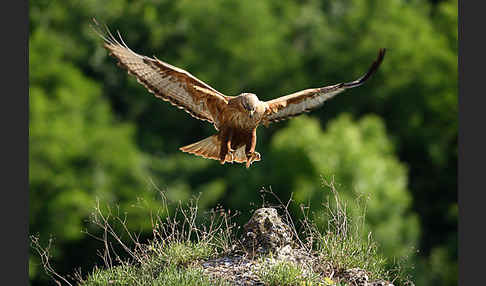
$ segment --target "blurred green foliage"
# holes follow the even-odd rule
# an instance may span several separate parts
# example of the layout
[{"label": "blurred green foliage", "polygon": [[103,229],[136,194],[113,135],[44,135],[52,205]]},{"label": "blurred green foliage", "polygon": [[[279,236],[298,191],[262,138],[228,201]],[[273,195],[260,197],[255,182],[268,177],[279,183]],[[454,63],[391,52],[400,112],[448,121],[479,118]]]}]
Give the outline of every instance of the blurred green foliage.
[{"label": "blurred green foliage", "polygon": [[[310,204],[317,217],[320,204],[326,199],[318,178],[333,176],[345,191],[350,209],[354,204],[352,192],[362,193],[368,200],[369,227],[390,259],[410,254],[418,285],[455,285],[457,279],[457,1],[345,0],[188,1],[151,0],[69,1],[35,0],[29,2],[30,31],[29,42],[29,135],[30,231],[46,239],[52,234],[56,237],[55,265],[64,273],[79,266],[88,271],[100,245],[89,242],[80,231],[90,225],[85,222],[96,199],[108,204],[117,204],[131,216],[130,226],[134,231],[150,232],[149,209],[157,206],[156,195],[149,182],[166,191],[171,200],[185,200],[199,193],[202,210],[219,205],[242,211],[241,222],[250,216],[248,210],[261,205],[260,187],[269,187],[285,201],[292,193],[297,202]],[[379,71],[366,85],[340,95],[309,115],[259,129],[257,149],[263,158],[248,170],[240,165],[226,165],[181,153],[176,149],[215,133],[213,127],[153,97],[131,77],[117,67],[102,46],[102,42],[89,27],[92,17],[120,31],[126,43],[136,52],[157,57],[185,69],[225,94],[234,95],[244,91],[253,92],[265,100],[300,90],[354,79],[365,71],[382,46],[389,50]],[[44,279],[33,255],[29,263],[32,284],[40,284]],[[148,208],[134,207],[141,198]],[[412,248],[419,249],[418,256],[410,252]]]}]

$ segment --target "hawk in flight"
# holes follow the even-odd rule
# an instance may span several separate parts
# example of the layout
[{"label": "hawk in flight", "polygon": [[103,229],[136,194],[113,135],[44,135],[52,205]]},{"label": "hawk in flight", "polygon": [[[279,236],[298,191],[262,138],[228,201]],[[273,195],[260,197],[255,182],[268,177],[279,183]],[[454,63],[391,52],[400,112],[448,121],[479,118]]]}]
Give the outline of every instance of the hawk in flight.
[{"label": "hawk in flight", "polygon": [[261,124],[267,126],[271,123],[287,119],[315,109],[323,105],[325,101],[346,90],[362,85],[378,69],[385,55],[385,49],[380,49],[377,58],[372,64],[366,74],[353,81],[317,88],[311,88],[287,95],[268,101],[261,101],[254,93],[242,93],[237,96],[228,96],[223,94],[184,70],[171,65],[154,57],[152,58],[135,53],[126,45],[118,31],[118,40],[106,27],[106,33],[102,32],[98,23],[94,20],[98,28],[94,30],[105,40],[104,46],[112,56],[118,60],[118,65],[127,70],[129,74],[135,76],[138,81],[157,97],[187,112],[193,117],[213,124],[218,133],[192,144],[180,148],[181,151],[211,159],[219,160],[221,164],[228,162],[245,163],[247,168],[254,162],[262,160],[260,154],[255,151],[256,141],[256,129]]}]

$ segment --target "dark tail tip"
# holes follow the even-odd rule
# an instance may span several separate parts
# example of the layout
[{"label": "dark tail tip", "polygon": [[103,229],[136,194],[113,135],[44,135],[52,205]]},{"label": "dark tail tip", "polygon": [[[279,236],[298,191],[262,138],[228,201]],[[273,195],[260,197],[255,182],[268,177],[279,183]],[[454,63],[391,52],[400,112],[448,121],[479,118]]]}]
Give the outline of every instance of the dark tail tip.
[{"label": "dark tail tip", "polygon": [[365,81],[366,81],[377,71],[383,60],[386,52],[386,48],[380,48],[379,52],[377,57],[368,70],[367,73],[358,79],[352,82],[344,83],[344,86],[349,88],[350,87],[354,87],[362,85]]}]

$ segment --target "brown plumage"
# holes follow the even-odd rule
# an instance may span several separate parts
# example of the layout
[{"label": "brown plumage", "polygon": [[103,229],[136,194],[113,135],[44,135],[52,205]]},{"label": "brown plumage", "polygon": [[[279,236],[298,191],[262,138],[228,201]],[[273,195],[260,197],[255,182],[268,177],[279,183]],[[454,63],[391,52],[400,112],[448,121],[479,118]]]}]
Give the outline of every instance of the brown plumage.
[{"label": "brown plumage", "polygon": [[115,38],[107,28],[105,35],[96,22],[95,30],[105,41],[104,47],[108,50],[110,55],[117,59],[119,66],[123,67],[154,95],[187,112],[192,116],[198,119],[207,121],[213,124],[218,133],[195,143],[179,148],[185,152],[211,159],[219,160],[221,164],[228,162],[246,163],[247,169],[253,162],[261,160],[260,154],[255,151],[256,141],[256,129],[261,124],[267,126],[271,123],[287,119],[320,107],[327,100],[347,89],[362,85],[379,67],[385,55],[385,49],[380,49],[377,58],[366,74],[354,81],[318,88],[307,89],[268,101],[260,101],[256,95],[251,93],[243,93],[237,96],[228,96],[221,93],[184,70],[170,65],[156,58],[150,58],[133,52],[123,41],[118,32],[119,41]]}]

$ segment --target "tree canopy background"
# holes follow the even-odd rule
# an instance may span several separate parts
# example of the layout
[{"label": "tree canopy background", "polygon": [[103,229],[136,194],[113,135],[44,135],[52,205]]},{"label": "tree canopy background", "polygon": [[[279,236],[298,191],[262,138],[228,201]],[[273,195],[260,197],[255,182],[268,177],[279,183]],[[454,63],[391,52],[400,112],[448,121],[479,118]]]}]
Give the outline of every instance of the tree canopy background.
[{"label": "tree canopy background", "polygon": [[[318,208],[327,196],[319,177],[334,177],[351,209],[355,192],[368,197],[368,226],[390,260],[401,258],[414,267],[411,271],[417,285],[456,285],[457,278],[457,0],[432,1],[344,0],[189,1],[149,0],[72,1],[34,0],[30,2],[29,63],[29,197],[30,233],[39,235],[45,241],[52,235],[55,239],[53,263],[60,273],[71,273],[80,266],[85,274],[94,265],[99,244],[81,231],[90,226],[87,219],[97,199],[104,204],[119,205],[121,211],[127,213],[130,230],[150,233],[149,209],[158,205],[154,185],[166,191],[169,199],[184,201],[200,193],[200,208],[205,210],[221,205],[241,212],[240,221],[245,221],[251,215],[250,210],[261,203],[259,189],[270,187],[283,201],[293,197],[297,203],[309,203],[317,222],[325,225]],[[355,79],[365,71],[381,46],[389,49],[380,70],[366,85],[343,93],[308,115],[259,129],[257,149],[263,158],[247,170],[242,165],[224,165],[179,152],[177,148],[214,134],[213,127],[155,98],[115,64],[102,47],[102,42],[89,26],[93,17],[120,31],[126,43],[136,52],[161,59],[189,71],[228,96],[251,91],[266,100],[301,90]],[[29,273],[32,285],[44,285],[47,280],[34,254],[29,258]]]}]

